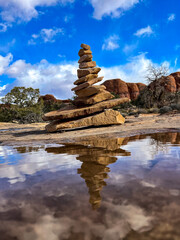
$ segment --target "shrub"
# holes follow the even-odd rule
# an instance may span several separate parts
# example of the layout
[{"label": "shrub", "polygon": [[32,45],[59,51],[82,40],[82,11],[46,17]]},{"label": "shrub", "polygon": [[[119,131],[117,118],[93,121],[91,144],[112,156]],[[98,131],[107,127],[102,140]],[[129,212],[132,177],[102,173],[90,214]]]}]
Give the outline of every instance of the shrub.
[{"label": "shrub", "polygon": [[145,109],[139,109],[138,112],[138,114],[147,114],[149,112]]},{"label": "shrub", "polygon": [[172,111],[172,108],[168,106],[163,106],[165,107],[160,108],[160,111],[159,109],[160,114],[168,113],[168,112]]},{"label": "shrub", "polygon": [[157,108],[150,108],[148,112],[151,113],[159,113],[159,109]]},{"label": "shrub", "polygon": [[180,108],[180,104],[174,104],[176,103],[170,105],[170,107],[174,110],[178,110],[179,112]]}]

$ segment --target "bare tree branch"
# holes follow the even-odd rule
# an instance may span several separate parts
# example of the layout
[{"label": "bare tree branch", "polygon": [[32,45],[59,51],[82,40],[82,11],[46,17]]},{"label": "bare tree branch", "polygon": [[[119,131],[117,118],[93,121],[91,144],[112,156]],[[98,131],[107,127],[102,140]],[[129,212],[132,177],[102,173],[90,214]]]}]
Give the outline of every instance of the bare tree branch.
[{"label": "bare tree branch", "polygon": [[159,67],[155,65],[151,64],[150,63],[147,69],[147,75],[144,77],[147,79],[148,83],[150,83],[162,77],[163,76],[167,76],[169,72],[169,66],[168,68],[167,64],[164,63],[159,66]]}]

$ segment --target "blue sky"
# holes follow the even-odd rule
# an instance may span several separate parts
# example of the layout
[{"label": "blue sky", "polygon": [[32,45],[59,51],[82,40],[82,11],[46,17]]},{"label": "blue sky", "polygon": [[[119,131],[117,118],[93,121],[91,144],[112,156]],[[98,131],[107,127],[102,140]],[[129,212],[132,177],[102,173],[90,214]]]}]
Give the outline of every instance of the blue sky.
[{"label": "blue sky", "polygon": [[180,54],[180,19],[179,15],[180,9],[180,3],[176,0],[98,0],[5,0],[0,0],[0,97],[4,96],[9,90],[15,86],[30,86],[40,89],[41,94],[53,94],[60,99],[71,98],[73,94],[71,90],[73,83],[77,78],[76,74],[79,48],[81,43],[86,43],[90,45],[93,52],[93,58],[102,69],[99,75],[104,76],[104,80],[115,78],[120,78],[125,81],[130,82],[142,82],[146,83],[145,77],[148,65],[152,63],[158,65],[164,63],[168,64],[170,72],[177,71],[180,67],[179,52]]}]

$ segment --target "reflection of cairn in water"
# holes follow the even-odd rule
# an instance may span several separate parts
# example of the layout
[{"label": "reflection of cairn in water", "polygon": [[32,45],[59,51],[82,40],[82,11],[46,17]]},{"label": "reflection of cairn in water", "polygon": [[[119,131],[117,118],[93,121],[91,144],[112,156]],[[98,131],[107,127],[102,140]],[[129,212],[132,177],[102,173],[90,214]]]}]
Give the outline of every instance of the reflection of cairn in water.
[{"label": "reflection of cairn in water", "polygon": [[[108,174],[106,173],[110,172],[110,170],[107,166],[94,161],[93,156],[92,157],[92,162],[90,161],[90,157],[86,162],[86,156],[84,156],[84,161],[83,161],[83,157],[81,155],[81,160],[83,163],[82,164],[80,169],[78,169],[78,174],[81,174],[81,177],[84,179],[89,190],[90,197],[89,201],[92,205],[92,208],[95,209],[99,208],[101,203],[101,199],[100,192],[105,185],[106,187],[106,184],[104,180],[108,178]],[[112,158],[114,159],[117,160],[117,158]],[[106,161],[107,164],[107,158],[105,161]],[[111,161],[109,164],[112,163]],[[96,158],[97,160],[99,159],[97,158]],[[101,161],[102,163],[102,158]]]},{"label": "reflection of cairn in water", "polygon": [[[130,155],[131,154],[121,149],[120,148],[121,145],[124,139],[119,139],[97,138],[90,138],[92,139],[82,141],[81,144],[86,145],[84,146],[89,146],[91,147],[87,148],[87,153],[80,154],[77,158],[78,161],[79,159],[82,163],[83,162],[80,169],[78,169],[78,172],[85,181],[87,186],[89,190],[90,197],[89,201],[91,204],[93,209],[97,209],[100,207],[101,201],[101,197],[100,193],[103,187],[106,186],[106,182],[103,180],[108,178],[108,172],[110,172],[110,168],[106,166],[110,164],[115,163],[117,159],[115,156],[119,155],[124,156]],[[91,150],[91,154],[89,154],[90,152]],[[92,147],[95,146],[97,147]]]},{"label": "reflection of cairn in water", "polygon": [[108,178],[108,172],[110,172],[108,165],[116,162],[117,158],[116,156],[130,156],[130,153],[120,148],[125,138],[119,138],[115,139],[109,138],[101,138],[93,137],[86,139],[82,139],[76,144],[65,144],[65,146],[59,147],[54,147],[46,148],[46,152],[58,154],[67,153],[73,155],[79,155],[76,159],[82,162],[81,168],[78,170],[78,174],[81,174],[81,177],[84,179],[89,190],[90,197],[89,201],[91,204],[93,209],[99,208],[101,203],[101,197],[100,193],[103,187],[106,186],[106,182],[104,180]]}]

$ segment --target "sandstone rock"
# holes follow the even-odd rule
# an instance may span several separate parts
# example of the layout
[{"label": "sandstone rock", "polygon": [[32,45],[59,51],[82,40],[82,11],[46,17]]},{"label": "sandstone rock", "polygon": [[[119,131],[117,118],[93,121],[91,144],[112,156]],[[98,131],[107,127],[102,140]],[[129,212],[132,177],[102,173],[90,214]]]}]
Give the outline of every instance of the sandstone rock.
[{"label": "sandstone rock", "polygon": [[139,94],[139,90],[138,86],[134,83],[127,83],[127,84],[129,91],[131,100],[134,100],[138,98]]},{"label": "sandstone rock", "polygon": [[86,44],[83,44],[82,42],[81,47],[86,50],[90,50],[90,46]]},{"label": "sandstone rock", "polygon": [[105,100],[112,99],[114,97],[110,92],[103,90],[103,91],[97,94],[90,97],[78,97],[74,100],[74,104],[77,106],[91,105],[95,104],[99,102],[101,102]]},{"label": "sandstone rock", "polygon": [[78,78],[80,78],[90,74],[96,74],[100,72],[101,68],[91,68],[89,69],[79,69],[77,70]]},{"label": "sandstone rock", "polygon": [[92,54],[92,52],[93,51],[89,50],[80,49],[78,53],[78,54],[81,58],[83,55]]},{"label": "sandstone rock", "polygon": [[94,61],[90,61],[92,62],[83,62],[79,64],[79,68],[82,69],[89,68],[96,67],[96,62]]},{"label": "sandstone rock", "polygon": [[86,88],[76,91],[75,92],[77,96],[78,94],[78,97],[86,97],[91,96],[100,92],[104,90],[105,90],[105,86],[101,85],[103,86],[96,85],[98,86],[90,86]]},{"label": "sandstone rock", "polygon": [[180,72],[176,72],[174,73],[173,73],[169,76],[173,76],[176,82],[176,87],[177,91],[180,91]]},{"label": "sandstone rock", "polygon": [[96,105],[86,107],[69,110],[65,110],[61,111],[62,110],[54,111],[47,113],[42,117],[44,121],[47,121],[59,119],[61,120],[68,119],[75,119],[80,117],[87,116],[91,114],[101,112],[105,109],[108,109],[126,102],[130,102],[128,98],[123,98],[119,99],[116,99],[105,101],[95,104]]},{"label": "sandstone rock", "polygon": [[180,81],[179,76],[180,78],[180,73],[176,72],[178,73],[173,73],[168,76],[164,76],[160,78],[155,80],[148,85],[141,93],[139,97],[139,103],[142,106],[147,108],[156,107],[161,108],[159,107],[167,106],[171,103],[176,103],[177,100],[175,95],[180,89],[178,91],[178,81]]},{"label": "sandstone rock", "polygon": [[97,78],[99,76],[96,74],[89,74],[84,77],[79,78],[79,79],[74,82],[75,85],[78,85],[93,79]]},{"label": "sandstone rock", "polygon": [[128,87],[126,83],[120,79],[114,79],[110,80],[107,80],[102,84],[106,86],[106,90],[112,93],[114,93],[118,95],[119,95],[120,98],[122,98],[126,97],[130,99],[130,96]]},{"label": "sandstone rock", "polygon": [[58,103],[56,102],[61,103],[62,101],[63,100],[56,99],[53,95],[49,94],[45,94],[47,95],[41,96],[39,97],[38,102],[40,102],[42,100],[47,103],[47,102],[52,103]]},{"label": "sandstone rock", "polygon": [[93,54],[86,54],[88,55],[84,55],[79,59],[78,63],[87,62],[92,61],[93,56],[91,55]]},{"label": "sandstone rock", "polygon": [[142,91],[147,87],[146,84],[140,83],[136,83],[138,87],[140,93]]},{"label": "sandstone rock", "polygon": [[170,75],[166,77],[164,83],[165,90],[169,92],[174,93],[177,91],[176,82],[175,78],[171,75]]},{"label": "sandstone rock", "polygon": [[142,83],[127,83],[123,81],[120,79],[113,79],[111,80],[107,80],[102,84],[106,86],[106,90],[117,95],[121,98],[127,97],[132,100],[136,100],[139,95],[141,90],[142,92],[146,85]]},{"label": "sandstone rock", "polygon": [[49,132],[55,132],[58,130],[69,128],[76,128],[90,126],[95,126],[110,125],[119,124],[123,124],[125,121],[124,117],[117,111],[111,110],[106,110],[105,112],[92,116],[77,120],[63,123],[61,123],[58,121],[54,121],[46,126],[46,130]]},{"label": "sandstone rock", "polygon": [[98,77],[100,78],[95,78],[91,80],[81,84],[76,87],[72,89],[72,91],[76,91],[80,90],[84,88],[86,88],[93,85],[94,84],[98,82],[102,81],[103,77]]}]

